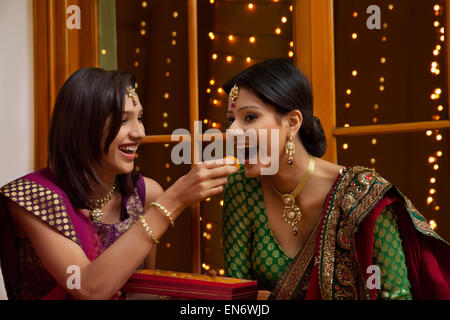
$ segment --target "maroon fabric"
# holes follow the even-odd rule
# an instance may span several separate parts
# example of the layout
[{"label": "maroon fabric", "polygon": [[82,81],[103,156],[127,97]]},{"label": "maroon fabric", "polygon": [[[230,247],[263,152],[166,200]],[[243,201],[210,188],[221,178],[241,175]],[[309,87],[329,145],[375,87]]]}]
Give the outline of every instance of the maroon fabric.
[{"label": "maroon fabric", "polygon": [[[411,291],[413,298],[421,300],[426,299],[450,299],[450,246],[444,242],[430,236],[424,235],[415,228],[411,219],[410,215],[405,208],[403,200],[395,196],[385,196],[377,205],[361,224],[359,229],[355,236],[355,240],[356,256],[363,272],[368,277],[364,271],[372,264],[373,244],[373,229],[376,220],[386,206],[390,205],[397,214],[398,227],[402,241],[402,245],[408,272],[408,278],[411,285]],[[370,299],[376,299],[377,295],[376,288],[370,291]]]}]

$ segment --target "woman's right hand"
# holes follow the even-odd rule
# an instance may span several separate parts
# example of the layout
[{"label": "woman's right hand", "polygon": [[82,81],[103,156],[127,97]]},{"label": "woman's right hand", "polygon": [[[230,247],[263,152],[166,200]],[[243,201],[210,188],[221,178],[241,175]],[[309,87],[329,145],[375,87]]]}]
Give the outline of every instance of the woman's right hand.
[{"label": "woman's right hand", "polygon": [[195,164],[187,174],[179,178],[171,187],[167,189],[163,196],[164,198],[168,197],[178,204],[183,208],[184,208],[195,203],[214,196],[222,192],[224,184],[227,182],[227,176],[238,171],[238,169],[234,164],[226,163],[228,161],[221,161],[222,163],[216,160],[213,160]]}]

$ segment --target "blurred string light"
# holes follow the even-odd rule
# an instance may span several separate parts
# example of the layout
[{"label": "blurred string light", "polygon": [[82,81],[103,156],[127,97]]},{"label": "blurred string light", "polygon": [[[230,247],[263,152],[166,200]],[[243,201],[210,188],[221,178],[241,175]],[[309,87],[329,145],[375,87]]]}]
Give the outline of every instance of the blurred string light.
[{"label": "blurred string light", "polygon": [[[441,130],[427,130],[425,133],[427,137],[433,139],[436,144],[437,151],[428,156],[427,162],[430,167],[432,174],[428,179],[429,183],[428,190],[426,197],[426,203],[431,212],[438,213],[440,209],[437,198],[438,191],[437,186],[438,180],[437,176],[440,168],[439,163],[440,158],[444,155],[440,148],[441,142],[443,138]],[[431,51],[432,57],[430,64],[430,72],[432,76],[437,77],[441,75],[440,64],[440,60],[442,47],[445,40],[445,27],[440,25],[443,25],[444,7],[437,3],[433,3],[433,11],[435,18],[433,22],[433,26],[435,30],[436,39]],[[441,119],[441,113],[444,109],[441,100],[442,88],[435,88],[430,94],[429,98],[433,106],[432,120],[437,121]],[[438,227],[436,220],[430,220],[429,224],[432,229],[436,229]]]},{"label": "blurred string light", "polygon": [[[256,49],[268,41],[275,39],[282,39],[287,40],[286,58],[294,58],[295,54],[295,44],[289,36],[290,32],[293,8],[292,1],[280,0],[249,1],[237,0],[209,0],[210,6],[223,5],[233,5],[235,13],[240,12],[248,16],[257,14],[262,6],[270,6],[277,10],[272,12],[280,12],[279,16],[275,19],[270,27],[271,32],[267,33],[251,32],[253,33],[243,33],[236,30],[229,32],[210,30],[206,33],[207,39],[213,43],[212,47],[219,48],[227,47],[229,51],[223,50],[215,50],[209,54],[210,62],[220,67],[219,69],[223,70],[223,68],[244,69],[254,64],[267,59],[268,57],[239,53],[239,49],[242,53],[242,48],[248,47]],[[220,86],[220,81],[216,81],[216,75],[213,73],[207,81],[207,86],[205,91],[211,108],[222,108],[228,106],[224,102],[227,94]],[[214,230],[218,230],[221,228],[214,228],[215,224],[210,221],[202,221],[203,230],[202,237],[204,241],[211,241],[214,237]],[[222,128],[222,124],[213,119],[205,118],[202,123],[206,129],[213,128],[218,129]],[[204,201],[210,206],[217,206],[222,208],[224,204],[223,200],[216,201],[214,198],[208,198]],[[204,271],[209,272],[213,270],[212,264],[204,260],[201,266]],[[225,270],[220,268],[218,271],[219,275],[225,275]],[[208,253],[209,247],[207,243],[205,250]]]}]

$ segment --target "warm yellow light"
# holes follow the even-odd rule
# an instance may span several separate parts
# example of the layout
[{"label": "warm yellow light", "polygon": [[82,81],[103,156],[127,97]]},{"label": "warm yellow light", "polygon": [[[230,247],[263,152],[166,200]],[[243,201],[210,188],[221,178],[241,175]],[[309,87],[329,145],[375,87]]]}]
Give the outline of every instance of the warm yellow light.
[{"label": "warm yellow light", "polygon": [[348,128],[349,127],[351,126],[347,123],[343,125],[345,126],[344,127]]},{"label": "warm yellow light", "polygon": [[372,145],[376,145],[377,143],[377,139],[373,138],[371,141]]},{"label": "warm yellow light", "polygon": [[439,151],[436,153],[438,157],[442,157],[443,153],[442,151]]},{"label": "warm yellow light", "polygon": [[433,131],[430,130],[426,131],[426,135],[429,136],[433,135],[432,134],[432,132]]},{"label": "warm yellow light", "polygon": [[139,54],[140,52],[140,48],[136,48],[135,51],[136,54]]},{"label": "warm yellow light", "polygon": [[217,105],[218,104],[218,100],[216,99],[214,99],[213,102],[214,105]]},{"label": "warm yellow light", "polygon": [[433,197],[429,196],[427,199],[427,204],[429,205],[434,201]]},{"label": "warm yellow light", "polygon": [[141,27],[145,27],[146,26],[146,22],[145,21],[141,21],[140,24]]},{"label": "warm yellow light", "polygon": [[437,45],[436,48],[437,50],[441,50],[441,45]]},{"label": "warm yellow light", "polygon": [[276,28],[275,31],[275,33],[279,35],[280,33],[281,35],[281,28]]},{"label": "warm yellow light", "polygon": [[164,93],[164,99],[169,99],[170,97],[169,93]]},{"label": "warm yellow light", "polygon": [[206,202],[210,202],[211,198],[206,198],[205,200]]},{"label": "warm yellow light", "polygon": [[352,35],[352,39],[357,39],[358,36],[357,33],[353,33]]},{"label": "warm yellow light", "polygon": [[384,83],[385,82],[385,78],[384,77],[380,77],[379,80],[380,83]]},{"label": "warm yellow light", "polygon": [[377,104],[374,105],[374,110],[378,110],[379,109],[379,105]]},{"label": "warm yellow light", "polygon": [[163,122],[162,126],[165,128],[169,127],[168,126],[168,123],[167,122]]},{"label": "warm yellow light", "polygon": [[145,8],[147,7],[148,3],[145,1],[144,0],[141,4],[142,7]]},{"label": "warm yellow light", "polygon": [[224,203],[224,201],[222,199],[220,202],[220,206],[223,207]]},{"label": "warm yellow light", "polygon": [[389,4],[388,7],[389,10],[393,10],[394,9],[394,5],[393,4]]},{"label": "warm yellow light", "polygon": [[250,63],[252,61],[251,57],[247,57],[246,60],[247,63]]},{"label": "warm yellow light", "polygon": [[281,20],[282,23],[286,23],[287,22],[287,18],[286,17],[282,17]]},{"label": "warm yellow light", "polygon": [[171,62],[171,58],[167,58],[166,61],[167,64],[170,64]]},{"label": "warm yellow light", "polygon": [[443,109],[444,109],[442,105],[441,105],[437,107],[438,112],[439,111],[443,111]]},{"label": "warm yellow light", "polygon": [[254,4],[253,3],[249,3],[248,5],[248,9],[251,10],[255,9],[254,8]]},{"label": "warm yellow light", "polygon": [[435,21],[434,23],[434,27],[439,27],[440,24],[439,21]]},{"label": "warm yellow light", "polygon": [[[212,125],[213,128],[216,128],[217,127],[217,123],[213,122]],[[216,102],[216,104],[217,104],[217,103]]]},{"label": "warm yellow light", "polygon": [[206,120],[205,118],[203,121],[204,124],[207,124],[208,122],[207,118]]},{"label": "warm yellow light", "polygon": [[207,224],[206,225],[206,229],[211,230],[212,229],[212,225],[213,224],[209,223]]},{"label": "warm yellow light", "polygon": [[213,32],[209,32],[208,36],[209,36],[211,40],[214,40],[215,38],[215,34]]},{"label": "warm yellow light", "polygon": [[146,30],[145,29],[141,29],[140,33],[142,36],[146,34]]},{"label": "warm yellow light", "polygon": [[436,182],[436,178],[432,177],[430,180],[431,185],[432,184],[435,184]]},{"label": "warm yellow light", "polygon": [[177,36],[177,32],[176,31],[172,31],[172,37],[176,37]]},{"label": "warm yellow light", "polygon": [[208,94],[211,93],[211,89],[209,88],[207,88],[206,91]]},{"label": "warm yellow light", "polygon": [[217,91],[220,95],[221,94],[223,93],[223,89],[222,88],[218,88]]},{"label": "warm yellow light", "polygon": [[254,42],[255,44],[256,38],[253,36],[252,36],[249,38],[249,42],[253,44]]},{"label": "warm yellow light", "polygon": [[228,38],[229,41],[233,41],[234,40],[234,36],[233,35],[229,35]]},{"label": "warm yellow light", "polygon": [[294,48],[292,47],[294,47],[294,42],[292,41],[290,41],[290,45],[289,43],[290,47]]},{"label": "warm yellow light", "polygon": [[370,162],[373,166],[376,162],[376,159],[375,158],[371,158],[370,161]]},{"label": "warm yellow light", "polygon": [[162,117],[166,119],[167,117],[168,119],[168,113],[166,112],[165,111],[162,115]]},{"label": "warm yellow light", "polygon": [[380,91],[384,91],[385,89],[386,88],[382,85],[380,85],[379,88]]},{"label": "warm yellow light", "polygon": [[211,83],[209,84],[213,86],[215,84],[215,80],[213,79],[211,79],[209,83]]},{"label": "warm yellow light", "polygon": [[219,273],[221,276],[225,275],[225,270],[224,269],[220,269],[219,272]]},{"label": "warm yellow light", "polygon": [[387,41],[387,37],[386,36],[382,36],[381,40],[382,38],[382,42],[386,42]]},{"label": "warm yellow light", "polygon": [[215,0],[210,0],[210,4],[214,4],[215,2]]},{"label": "warm yellow light", "polygon": [[178,17],[178,12],[176,11],[173,12],[173,17],[176,18]]},{"label": "warm yellow light", "polygon": [[346,109],[349,109],[351,105],[349,104],[351,103],[346,103],[345,106]]},{"label": "warm yellow light", "polygon": [[444,42],[442,41],[445,41],[445,36],[443,35],[441,35],[440,40],[440,41]]},{"label": "warm yellow light", "polygon": [[435,5],[434,8],[435,11],[439,11],[440,10],[440,6],[439,5]]},{"label": "warm yellow light", "polygon": [[437,224],[434,220],[430,220],[429,223],[430,227],[434,230],[437,228]]},{"label": "warm yellow light", "polygon": [[102,49],[101,52],[102,55],[106,55],[107,53],[108,52],[104,49]]},{"label": "warm yellow light", "polygon": [[356,77],[358,73],[355,69],[354,71],[353,69],[352,74],[355,78]]},{"label": "warm yellow light", "polygon": [[380,61],[383,65],[386,61],[386,58],[384,57],[383,56],[380,60]]},{"label": "warm yellow light", "polygon": [[293,51],[289,51],[288,54],[288,55],[291,59],[294,55],[294,52]]},{"label": "warm yellow light", "polygon": [[226,59],[227,62],[230,63],[233,61],[233,57],[231,56],[227,56]]},{"label": "warm yellow light", "polygon": [[440,88],[436,88],[438,89],[435,89],[435,93],[438,95],[439,95],[443,92],[442,91]]},{"label": "warm yellow light", "polygon": [[174,38],[171,42],[174,47],[176,45],[176,41]]},{"label": "warm yellow light", "polygon": [[352,92],[351,89],[347,89],[346,92],[347,95],[351,95]]},{"label": "warm yellow light", "polygon": [[433,188],[429,190],[429,193],[432,195],[434,195],[436,192],[437,191]]},{"label": "warm yellow light", "polygon": [[349,145],[346,143],[343,144],[343,149],[346,150],[349,148]]},{"label": "warm yellow light", "polygon": [[440,30],[441,34],[444,34],[445,33],[445,29],[443,26]]},{"label": "warm yellow light", "polygon": [[438,50],[434,50],[433,53],[434,56],[438,56],[439,55],[439,51]]},{"label": "warm yellow light", "polygon": [[212,58],[213,60],[217,60],[218,56],[215,52],[213,55],[212,53]]},{"label": "warm yellow light", "polygon": [[437,164],[436,163],[433,167],[433,168],[436,172],[439,168],[439,165]]},{"label": "warm yellow light", "polygon": [[436,140],[439,141],[443,140],[442,139],[442,135],[440,134],[439,134],[436,136]]},{"label": "warm yellow light", "polygon": [[166,177],[166,182],[170,182],[171,181],[171,177],[169,176]]},{"label": "warm yellow light", "polygon": [[166,248],[170,248],[171,247],[171,243],[166,243]]},{"label": "warm yellow light", "polygon": [[437,68],[438,67],[438,63],[435,61],[431,63],[432,68]]},{"label": "warm yellow light", "polygon": [[436,205],[434,208],[435,211],[439,211],[440,210],[440,206]]},{"label": "warm yellow light", "polygon": [[434,163],[436,160],[437,159],[433,157],[429,157],[428,160],[429,163]]},{"label": "warm yellow light", "polygon": [[374,117],[372,120],[373,123],[377,123],[378,122],[378,118]]},{"label": "warm yellow light", "polygon": [[353,12],[353,17],[356,17],[354,18],[358,17],[358,12]]}]

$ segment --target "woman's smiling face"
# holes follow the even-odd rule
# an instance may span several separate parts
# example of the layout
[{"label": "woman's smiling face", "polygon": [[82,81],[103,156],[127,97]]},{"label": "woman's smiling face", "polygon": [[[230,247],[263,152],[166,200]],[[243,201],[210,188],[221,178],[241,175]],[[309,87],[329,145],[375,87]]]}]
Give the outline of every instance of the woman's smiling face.
[{"label": "woman's smiling face", "polygon": [[[102,161],[106,164],[107,168],[117,174],[123,174],[132,172],[134,168],[134,160],[136,156],[136,152],[139,146],[141,141],[145,135],[145,130],[142,121],[143,113],[143,109],[137,97],[136,98],[137,105],[135,107],[132,99],[126,95],[124,102],[124,111],[122,115],[122,124],[118,133],[110,145],[106,154],[104,154]],[[109,127],[108,122],[105,128]]]},{"label": "woman's smiling face", "polygon": [[[260,148],[265,148],[264,152],[271,161],[278,161],[283,151],[280,146],[283,146],[286,140],[286,128],[284,118],[276,113],[275,107],[264,103],[261,99],[250,90],[243,88],[239,88],[239,95],[232,104],[229,100],[228,107],[227,117],[229,121],[229,129],[241,129],[244,133],[248,130],[256,132],[256,139],[248,139],[247,137],[245,142],[238,139],[236,145],[238,152],[242,152],[243,156],[246,173],[247,177],[254,177],[260,175],[262,166],[266,166],[266,163],[262,164],[260,157]],[[260,137],[264,133],[267,137],[267,146],[260,145],[261,141]],[[278,130],[278,141],[271,140],[273,130]],[[271,150],[279,150],[278,154],[271,154]],[[277,148],[272,148],[272,143],[278,144]],[[265,133],[260,130],[262,129],[268,130]]]}]

